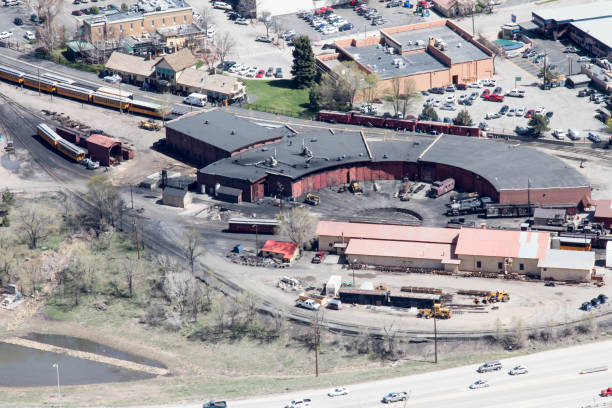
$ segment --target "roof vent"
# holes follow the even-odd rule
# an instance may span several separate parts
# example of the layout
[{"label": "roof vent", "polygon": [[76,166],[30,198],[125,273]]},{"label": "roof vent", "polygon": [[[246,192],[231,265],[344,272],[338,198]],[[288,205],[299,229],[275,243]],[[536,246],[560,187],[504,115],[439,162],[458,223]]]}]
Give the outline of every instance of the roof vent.
[{"label": "roof vent", "polygon": [[317,138],[316,137],[312,137],[314,138],[311,138],[311,142],[317,142]]},{"label": "roof vent", "polygon": [[461,48],[462,44],[460,41],[457,45],[457,48]]},{"label": "roof vent", "polygon": [[339,155],[337,158],[337,161],[341,161],[342,159],[341,155],[340,157]]},{"label": "roof vent", "polygon": [[308,163],[307,162],[304,166],[304,168],[310,168],[310,164]]},{"label": "roof vent", "polygon": [[387,154],[383,154],[383,158],[386,159],[388,158],[388,155]]},{"label": "roof vent", "polygon": [[359,156],[362,157],[363,157],[363,153],[359,153]]},{"label": "roof vent", "polygon": [[235,135],[236,134],[235,130],[232,130],[231,133],[231,135]]},{"label": "roof vent", "polygon": [[205,119],[204,124],[209,124],[209,122],[210,121],[206,120]]},{"label": "roof vent", "polygon": [[342,156],[342,159],[346,158],[346,155],[342,154],[341,158]]},{"label": "roof vent", "polygon": [[262,151],[268,151],[269,148],[268,147],[264,147],[263,146]]}]

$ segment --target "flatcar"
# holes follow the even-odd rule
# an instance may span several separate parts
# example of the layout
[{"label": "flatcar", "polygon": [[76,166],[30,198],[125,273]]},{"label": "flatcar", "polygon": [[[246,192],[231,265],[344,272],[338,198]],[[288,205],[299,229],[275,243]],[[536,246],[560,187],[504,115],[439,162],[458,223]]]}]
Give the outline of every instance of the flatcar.
[{"label": "flatcar", "polygon": [[107,94],[98,92],[93,92],[92,97],[92,102],[95,104],[107,106],[112,107],[118,109],[127,109],[130,105],[131,100],[112,95]]},{"label": "flatcar", "polygon": [[38,135],[53,147],[56,147],[58,144],[58,142],[63,139],[47,125],[42,123],[37,126],[37,131]]},{"label": "flatcar", "polygon": [[24,73],[18,70],[10,68],[6,66],[2,65],[0,65],[0,78],[2,78],[19,84],[23,83],[23,77]]},{"label": "flatcar", "polygon": [[78,162],[85,158],[85,151],[66,140],[61,137],[57,145],[57,149],[65,155]]},{"label": "flatcar", "polygon": [[92,99],[93,91],[88,89],[68,84],[60,83],[56,83],[56,93],[59,95],[76,99],[83,101],[90,102]]},{"label": "flatcar", "polygon": [[23,81],[23,85],[36,89],[52,93],[55,91],[56,82],[41,77],[37,75],[27,74],[22,74]]},{"label": "flatcar", "polygon": [[150,116],[161,118],[163,117],[161,106],[158,104],[136,100],[135,100],[130,103],[129,111],[132,113],[137,113],[145,115]]},{"label": "flatcar", "polygon": [[97,90],[98,92],[129,99],[133,99],[133,93],[126,91],[122,91],[122,90],[109,87],[99,87]]}]

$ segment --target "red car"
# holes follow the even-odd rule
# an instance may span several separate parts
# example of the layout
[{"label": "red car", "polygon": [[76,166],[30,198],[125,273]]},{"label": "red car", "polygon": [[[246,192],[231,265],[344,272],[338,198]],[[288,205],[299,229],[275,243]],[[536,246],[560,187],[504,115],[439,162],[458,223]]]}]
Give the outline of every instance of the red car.
[{"label": "red car", "polygon": [[325,252],[321,251],[317,252],[316,252],[314,257],[312,259],[312,263],[316,263],[316,264],[320,263],[324,260],[325,256]]},{"label": "red car", "polygon": [[526,118],[531,118],[535,112],[535,110],[531,109],[527,111],[525,115]]},{"label": "red car", "polygon": [[612,396],[612,387],[608,387],[608,388],[601,391],[600,396],[605,397]]},{"label": "red car", "polygon": [[330,14],[333,12],[333,8],[331,7],[322,7],[320,8],[315,10],[314,13],[316,15],[323,15]]},{"label": "red car", "polygon": [[256,75],[257,78],[261,78],[264,77],[265,73],[266,72],[262,69],[263,70],[259,70]]},{"label": "red car", "polygon": [[495,94],[491,94],[486,97],[487,100],[495,102],[503,102],[504,100],[504,96],[502,95]]},{"label": "red car", "polygon": [[482,92],[481,97],[485,98],[489,96],[490,94],[490,90],[488,89],[486,89]]},{"label": "red car", "polygon": [[83,13],[79,10],[73,10],[71,14],[75,16],[81,16]]}]

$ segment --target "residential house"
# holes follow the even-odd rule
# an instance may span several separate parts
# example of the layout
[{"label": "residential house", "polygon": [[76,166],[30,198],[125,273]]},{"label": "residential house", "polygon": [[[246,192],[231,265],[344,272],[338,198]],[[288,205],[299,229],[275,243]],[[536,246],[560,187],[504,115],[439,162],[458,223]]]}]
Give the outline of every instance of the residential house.
[{"label": "residential house", "polygon": [[115,51],[110,57],[105,66],[106,70],[111,74],[118,74],[124,83],[136,84],[140,86],[149,80],[154,71],[154,66],[160,59],[153,59],[147,60],[143,58]]}]

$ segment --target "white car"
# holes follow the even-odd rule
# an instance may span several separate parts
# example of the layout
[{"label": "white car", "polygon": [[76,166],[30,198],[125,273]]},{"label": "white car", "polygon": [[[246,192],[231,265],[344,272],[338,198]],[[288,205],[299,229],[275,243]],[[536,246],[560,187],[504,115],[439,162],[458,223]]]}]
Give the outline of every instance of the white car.
[{"label": "white car", "polygon": [[483,88],[483,84],[478,82],[473,82],[468,85],[469,88]]},{"label": "white car", "polygon": [[507,113],[506,116],[515,116],[516,112],[515,108],[510,108]]},{"label": "white car", "polygon": [[560,140],[564,139],[565,137],[565,132],[561,129],[555,129],[554,131],[553,129],[552,135],[556,138]]},{"label": "white car", "polygon": [[468,387],[471,389],[476,389],[489,387],[489,384],[487,380],[477,380]]},{"label": "white car", "polygon": [[239,72],[239,75],[244,76],[251,70],[251,67],[246,65],[242,67]]},{"label": "white car", "polygon": [[213,4],[213,7],[217,9],[228,10],[232,10],[232,6],[227,3],[219,1],[215,1]]},{"label": "white car", "polygon": [[508,372],[509,375],[514,375],[527,374],[528,372],[528,368],[522,365],[517,365]]},{"label": "white car", "polygon": [[577,61],[580,62],[590,62],[591,60],[590,58],[585,56],[580,56],[582,57],[579,57]]},{"label": "white car", "polygon": [[535,113],[536,114],[542,115],[546,113],[546,109],[544,107],[540,106],[536,108]]},{"label": "white car", "polygon": [[524,107],[519,107],[521,108],[517,108],[516,111],[515,115],[518,117],[521,117],[525,115],[526,108]]},{"label": "white car", "polygon": [[24,37],[28,40],[35,40],[35,38],[36,38],[34,33],[30,31],[26,31],[24,35]]},{"label": "white car", "polygon": [[453,95],[451,96],[446,97],[446,103],[449,104],[454,103],[455,101],[455,96]]},{"label": "white car", "polygon": [[442,102],[438,99],[437,99],[433,102],[433,106],[435,107],[439,107],[441,103]]},{"label": "white car", "polygon": [[304,398],[302,399],[295,399],[291,401],[285,405],[285,408],[308,408],[310,407],[311,399],[309,398]]},{"label": "white car", "polygon": [[13,36],[13,33],[10,31],[4,31],[0,33],[0,39],[5,39],[9,38]]},{"label": "white car", "polygon": [[335,388],[329,392],[328,391],[328,396],[331,397],[346,395],[348,394],[348,389],[345,387],[337,387],[339,388]]},{"label": "white car", "polygon": [[525,95],[525,91],[523,90],[512,89],[506,93],[507,96],[516,97],[524,97]]},{"label": "white car", "polygon": [[228,72],[233,73],[235,73],[239,71],[242,67],[242,65],[240,64],[236,64],[232,66],[228,69]]},{"label": "white car", "polygon": [[572,140],[578,140],[580,139],[580,135],[578,131],[570,128],[567,133],[568,138],[569,138]]}]

